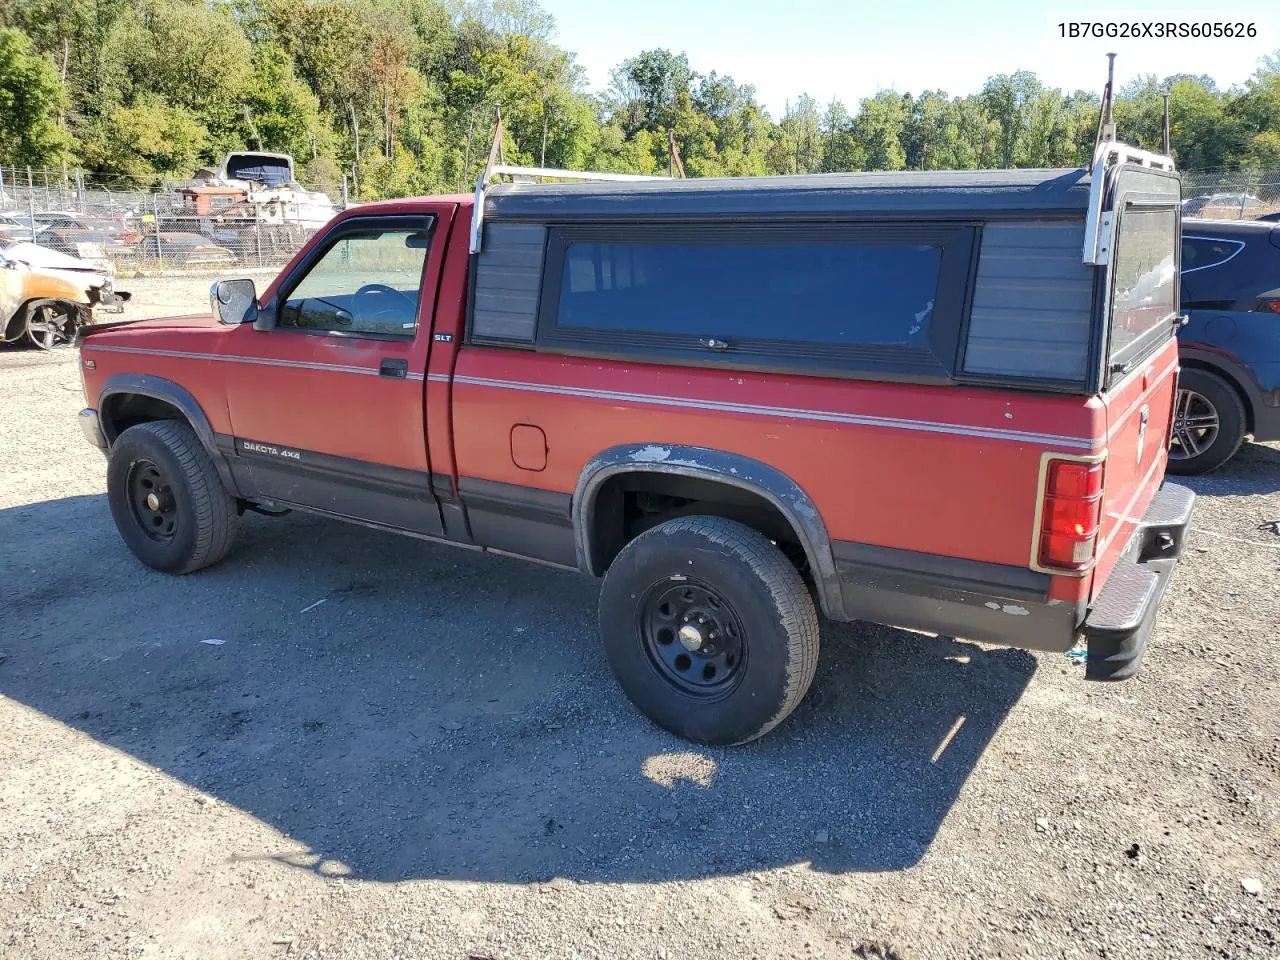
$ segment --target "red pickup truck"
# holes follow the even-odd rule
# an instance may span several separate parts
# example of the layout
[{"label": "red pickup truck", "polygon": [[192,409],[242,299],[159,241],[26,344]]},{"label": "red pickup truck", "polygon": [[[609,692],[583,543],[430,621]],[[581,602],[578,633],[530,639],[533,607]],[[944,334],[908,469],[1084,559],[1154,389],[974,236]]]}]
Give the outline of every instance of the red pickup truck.
[{"label": "red pickup truck", "polygon": [[1087,640],[1087,678],[1120,680],[1136,672],[1188,526],[1194,495],[1163,480],[1177,373],[1179,181],[1168,159],[1103,142],[1090,170],[945,172],[676,181],[568,174],[585,182],[490,182],[515,170],[491,166],[475,193],[361,205],[334,218],[260,295],[249,280],[215,284],[212,314],[92,328],[81,341],[85,435],[106,452],[109,507],[125,543],[149,567],[186,574],[224,558],[244,511],[305,510],[408,535],[542,561],[603,578],[599,620],[609,663],[630,698],[657,723],[697,742],[738,743],[764,734],[794,710],[815,675],[821,614],[1028,648],[1062,651]]}]

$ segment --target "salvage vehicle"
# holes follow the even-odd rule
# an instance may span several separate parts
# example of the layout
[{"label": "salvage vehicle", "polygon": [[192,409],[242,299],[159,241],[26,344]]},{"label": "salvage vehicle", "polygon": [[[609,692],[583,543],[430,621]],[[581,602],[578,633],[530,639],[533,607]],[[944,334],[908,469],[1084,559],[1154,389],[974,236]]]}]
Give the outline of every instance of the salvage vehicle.
[{"label": "salvage vehicle", "polygon": [[25,342],[46,350],[60,343],[70,342],[81,327],[90,322],[95,306],[117,308],[131,296],[115,290],[113,277],[93,264],[35,244],[22,242],[11,244],[0,250],[0,343]]},{"label": "salvage vehicle", "polygon": [[212,242],[206,237],[198,233],[165,231],[158,234],[152,232],[143,237],[138,248],[142,257],[164,261],[177,265],[224,265],[234,262],[236,257],[234,252]]},{"label": "salvage vehicle", "polygon": [[125,544],[147,566],[181,575],[215,564],[230,551],[242,513],[304,510],[406,535],[527,558],[603,578],[598,617],[608,662],[628,697],[658,725],[697,742],[731,745],[766,734],[798,706],[816,672],[822,615],[1054,652],[1088,642],[1086,678],[1115,681],[1135,675],[1182,547],[1195,495],[1164,480],[1177,373],[1180,182],[1170,159],[1103,139],[1088,170],[994,170],[675,180],[510,167],[491,161],[473,194],[378,202],[338,214],[260,295],[250,279],[218,282],[210,314],[87,330],[81,342],[85,436],[107,454],[108,506]]},{"label": "salvage vehicle", "polygon": [[32,221],[29,217],[23,217],[5,214],[0,214],[0,243],[6,243],[16,241],[30,241],[32,237],[38,235],[44,227],[44,224],[36,223],[33,230]]},{"label": "salvage vehicle", "polygon": [[1180,304],[1190,320],[1179,332],[1182,370],[1176,406],[1169,469],[1176,474],[1200,474],[1220,467],[1233,457],[1248,435],[1260,442],[1280,440],[1280,225],[1264,221],[1183,220]]}]

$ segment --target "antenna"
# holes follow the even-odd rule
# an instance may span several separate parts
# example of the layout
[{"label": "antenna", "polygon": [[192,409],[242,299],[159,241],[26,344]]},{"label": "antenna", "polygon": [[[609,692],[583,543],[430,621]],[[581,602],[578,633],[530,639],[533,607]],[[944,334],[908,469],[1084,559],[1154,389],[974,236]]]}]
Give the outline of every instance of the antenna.
[{"label": "antenna", "polygon": [[[1114,64],[1117,53],[1108,53],[1108,79],[1103,91],[1101,106],[1095,140],[1095,159],[1098,152],[1097,147],[1103,143],[1114,143],[1116,139],[1116,129],[1113,114],[1113,98]],[[1089,171],[1093,171],[1093,164],[1091,160]]]},{"label": "antenna", "polygon": [[1108,77],[1104,102],[1104,117],[1102,133],[1102,140],[1109,142],[1116,141],[1116,129],[1113,115],[1114,93],[1114,64],[1117,53],[1107,53],[1108,61]]}]

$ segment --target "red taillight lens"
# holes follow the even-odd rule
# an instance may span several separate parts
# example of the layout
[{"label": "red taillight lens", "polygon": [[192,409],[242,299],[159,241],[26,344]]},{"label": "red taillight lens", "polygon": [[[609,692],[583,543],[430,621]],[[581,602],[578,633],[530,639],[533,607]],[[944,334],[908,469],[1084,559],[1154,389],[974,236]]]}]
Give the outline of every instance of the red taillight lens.
[{"label": "red taillight lens", "polygon": [[1041,520],[1039,561],[1042,566],[1074,571],[1084,570],[1093,563],[1100,521],[1103,481],[1103,464],[1051,459],[1048,466]]},{"label": "red taillight lens", "polygon": [[1258,308],[1260,311],[1269,312],[1280,314],[1280,299],[1270,298],[1272,299],[1263,299],[1259,301]]}]

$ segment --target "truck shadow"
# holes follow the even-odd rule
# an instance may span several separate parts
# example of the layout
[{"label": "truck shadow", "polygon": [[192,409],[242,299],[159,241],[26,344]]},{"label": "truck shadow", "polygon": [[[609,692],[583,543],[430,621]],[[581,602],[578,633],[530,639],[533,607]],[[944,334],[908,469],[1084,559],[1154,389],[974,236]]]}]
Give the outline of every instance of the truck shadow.
[{"label": "truck shadow", "polygon": [[295,515],[276,521],[248,517],[236,553],[219,567],[181,579],[142,569],[115,536],[103,496],[68,498],[0,511],[0,580],[8,594],[0,613],[0,692],[260,819],[282,834],[277,847],[228,850],[228,857],[272,859],[298,868],[384,881],[435,878],[523,883],[559,877],[577,881],[636,882],[690,878],[810,862],[823,871],[882,871],[910,867],[923,856],[982,754],[1036,671],[1032,655],[870,626],[828,626],[817,681],[807,700],[789,721],[761,741],[736,749],[700,749],[654,728],[629,705],[612,680],[594,632],[595,583],[575,575]]}]

